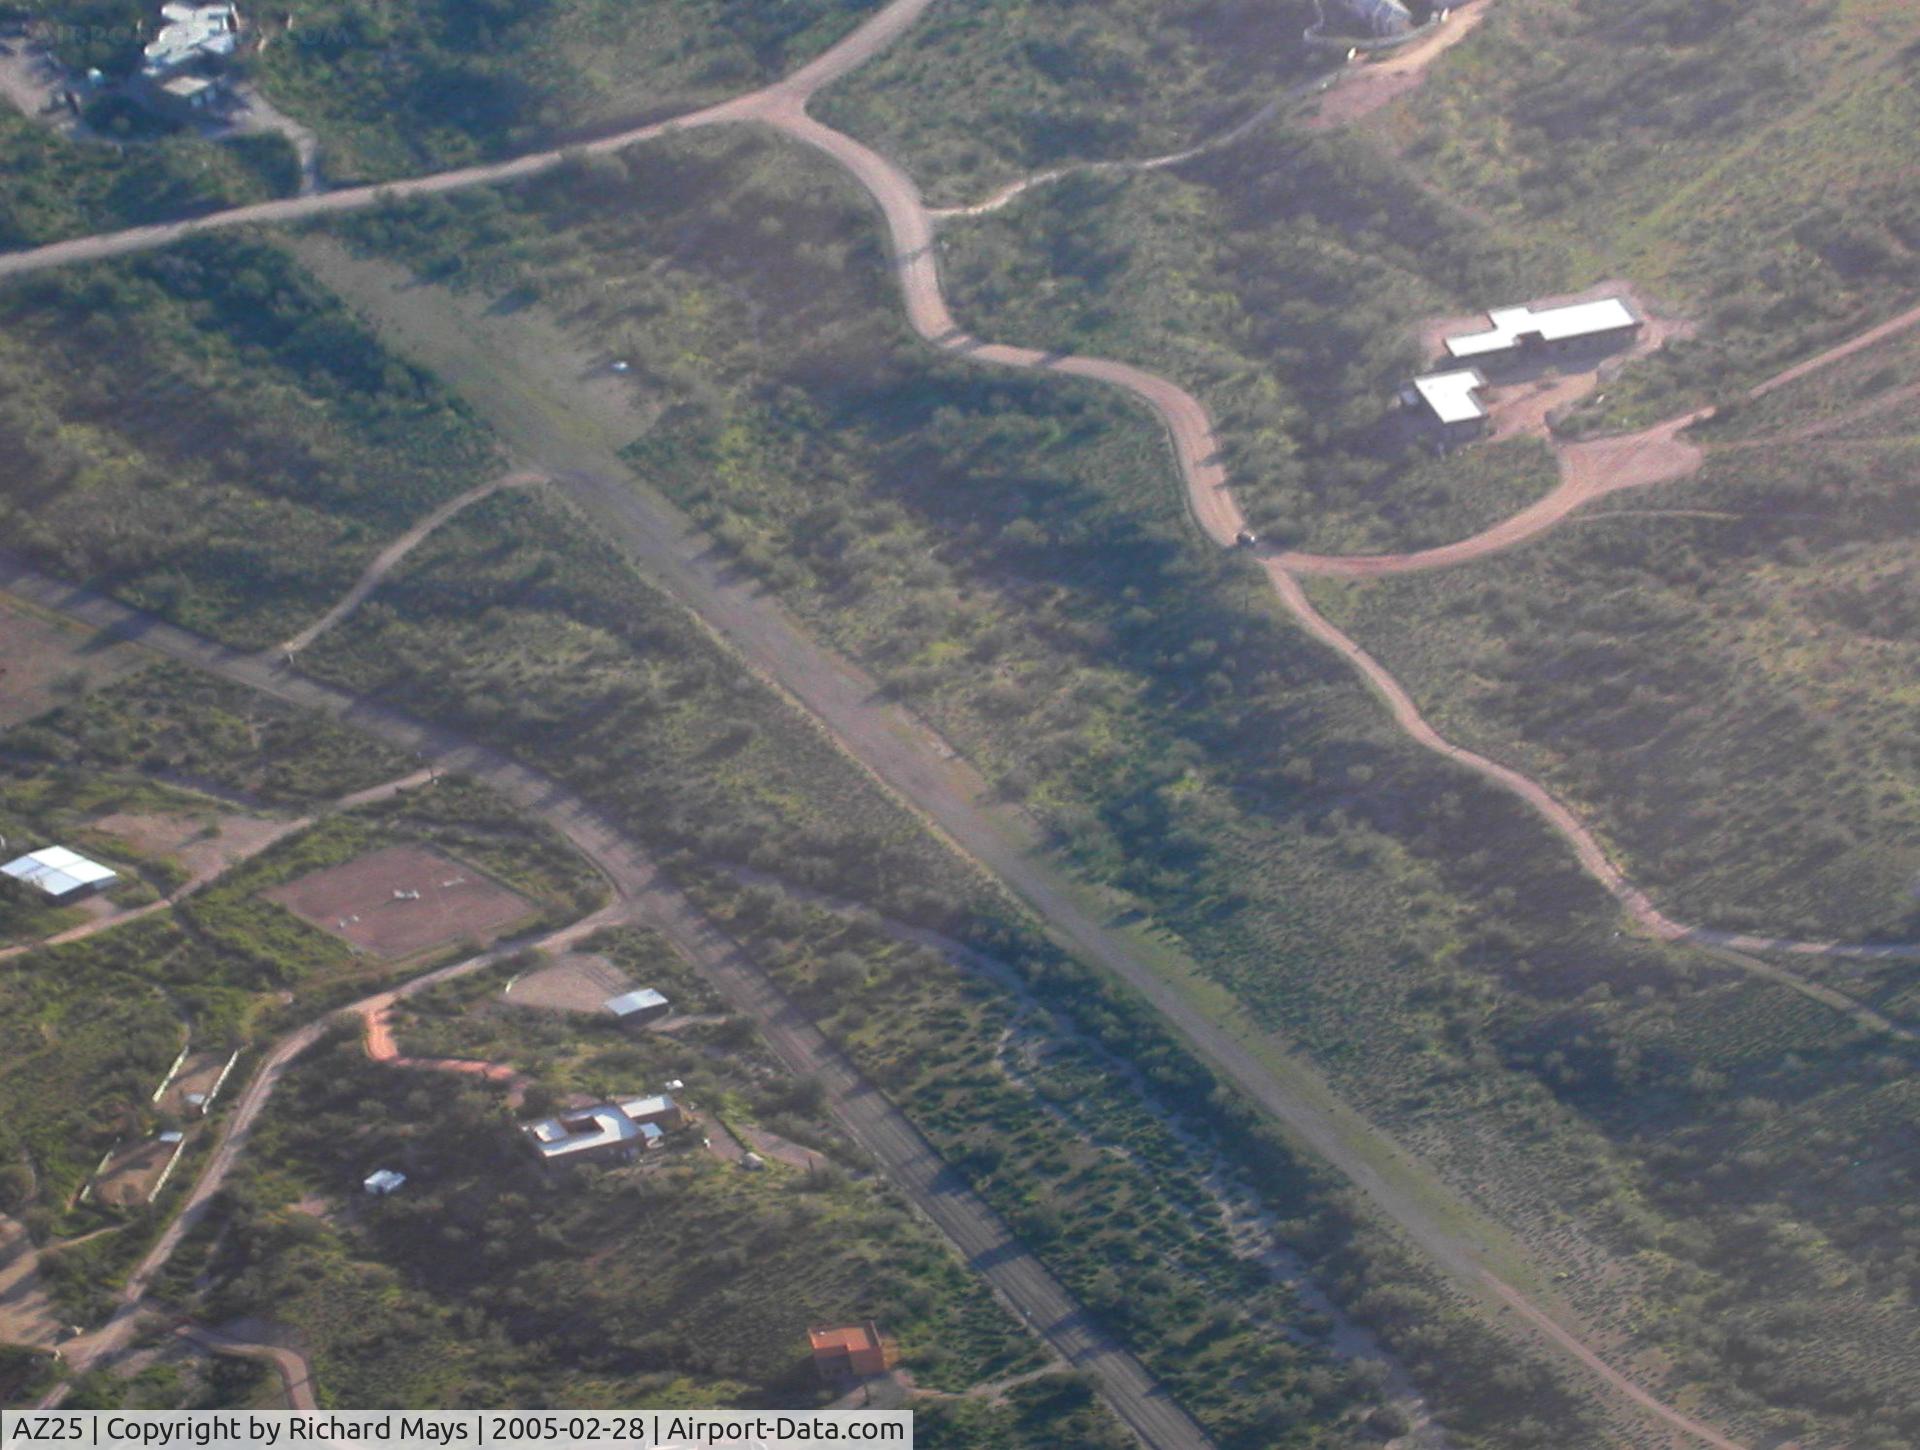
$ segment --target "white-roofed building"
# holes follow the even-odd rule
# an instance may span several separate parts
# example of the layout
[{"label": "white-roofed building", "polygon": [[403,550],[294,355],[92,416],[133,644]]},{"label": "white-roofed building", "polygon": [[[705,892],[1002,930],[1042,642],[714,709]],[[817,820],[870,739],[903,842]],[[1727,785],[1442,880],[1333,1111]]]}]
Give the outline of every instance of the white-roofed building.
[{"label": "white-roofed building", "polygon": [[363,1183],[364,1190],[369,1194],[375,1196],[386,1196],[398,1191],[407,1181],[405,1174],[387,1169],[379,1169],[365,1179]]},{"label": "white-roofed building", "polygon": [[610,999],[604,1004],[606,1010],[624,1023],[639,1024],[666,1016],[671,1012],[670,1002],[662,993],[650,988],[641,988]]},{"label": "white-roofed building", "polygon": [[640,1126],[613,1104],[601,1104],[565,1112],[524,1126],[524,1130],[545,1162],[586,1162],[633,1161],[642,1147]]},{"label": "white-roofed building", "polygon": [[161,7],[162,23],[153,40],[143,47],[142,75],[158,81],[190,66],[216,63],[231,57],[237,49],[243,24],[237,7],[230,3],[188,4],[172,0]]},{"label": "white-roofed building", "polygon": [[537,1152],[545,1162],[632,1162],[642,1153],[663,1147],[667,1135],[687,1125],[687,1114],[670,1096],[657,1095],[572,1109],[522,1126]]},{"label": "white-roofed building", "polygon": [[1485,431],[1490,416],[1476,394],[1487,382],[1479,369],[1463,369],[1421,376],[1412,380],[1410,401],[1421,407],[1431,423],[1439,427],[1449,442],[1468,441]]},{"label": "white-roofed building", "polygon": [[1603,351],[1632,341],[1644,324],[1620,297],[1610,297],[1588,302],[1539,309],[1523,306],[1496,309],[1488,314],[1489,329],[1446,338],[1444,346],[1448,360],[1497,366],[1537,356],[1557,357],[1576,352]]},{"label": "white-roofed building", "polygon": [[63,847],[53,846],[20,857],[0,867],[1,874],[34,888],[57,901],[76,900],[104,888],[118,878],[115,871]]}]

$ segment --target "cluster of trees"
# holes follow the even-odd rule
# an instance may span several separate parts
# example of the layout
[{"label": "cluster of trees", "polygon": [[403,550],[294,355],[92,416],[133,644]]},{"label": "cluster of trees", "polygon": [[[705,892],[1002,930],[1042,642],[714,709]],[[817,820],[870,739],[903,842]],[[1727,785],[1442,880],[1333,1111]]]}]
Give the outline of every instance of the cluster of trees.
[{"label": "cluster of trees", "polygon": [[976,13],[934,10],[884,55],[874,58],[821,98],[822,117],[900,159],[938,205],[970,202],[1002,183],[1036,171],[1079,161],[1153,156],[1187,147],[1245,118],[1319,61],[1299,41],[1314,12],[1311,0],[1115,0],[1102,6],[1070,9],[1039,3],[1000,4],[989,22]]},{"label": "cluster of trees", "polygon": [[101,581],[132,600],[248,647],[283,639],[344,592],[384,537],[501,466],[494,444],[425,375],[391,357],[345,309],[270,245],[205,237],[137,260],[35,276],[0,299],[0,366],[15,385],[0,405],[0,437],[14,462],[0,488],[0,510],[13,542],[69,577]]}]

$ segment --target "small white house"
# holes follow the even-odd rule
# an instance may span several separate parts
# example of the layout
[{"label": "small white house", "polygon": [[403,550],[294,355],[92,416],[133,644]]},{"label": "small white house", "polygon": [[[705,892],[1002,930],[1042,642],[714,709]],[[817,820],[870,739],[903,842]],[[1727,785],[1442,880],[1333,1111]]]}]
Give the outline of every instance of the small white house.
[{"label": "small white house", "polygon": [[405,1174],[384,1168],[376,1171],[364,1180],[364,1189],[370,1195],[383,1197],[390,1195],[403,1187],[407,1180]]}]

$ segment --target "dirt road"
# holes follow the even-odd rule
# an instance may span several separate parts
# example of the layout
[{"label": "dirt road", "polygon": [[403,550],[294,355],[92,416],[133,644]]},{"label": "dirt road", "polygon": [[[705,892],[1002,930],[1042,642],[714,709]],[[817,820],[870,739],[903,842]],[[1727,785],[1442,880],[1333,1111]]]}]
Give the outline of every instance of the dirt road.
[{"label": "dirt road", "polygon": [[355,612],[395,567],[430,535],[467,508],[506,488],[528,487],[543,481],[542,474],[518,472],[488,481],[440,505],[379,551],[355,584],[336,603],[310,625],[269,652],[282,655],[297,654]]},{"label": "dirt road", "polygon": [[182,1339],[213,1354],[252,1359],[272,1364],[279,1376],[290,1409],[302,1411],[318,1410],[311,1364],[306,1356],[293,1349],[261,1341],[243,1340],[201,1326],[189,1325],[175,1331]]},{"label": "dirt road", "polygon": [[1617,492],[1676,480],[1695,472],[1704,458],[1702,450],[1678,435],[1708,415],[1704,409],[1625,437],[1556,446],[1563,479],[1560,484],[1533,504],[1476,535],[1449,544],[1415,552],[1383,555],[1335,556],[1285,551],[1270,557],[1270,563],[1293,574],[1345,577],[1374,577],[1458,566],[1510,548],[1547,532],[1589,504]]},{"label": "dirt road", "polygon": [[172,222],[149,225],[0,254],[0,277],[160,248],[204,232],[258,225],[281,225],[355,212],[396,201],[525,179],[558,168],[572,156],[611,153],[641,142],[699,127],[759,120],[778,108],[800,104],[825,85],[855,69],[890,44],[919,18],[932,0],[895,0],[797,72],[759,91],[671,119],[618,132],[583,144],[530,153],[507,160],[454,169],[421,177],[257,203]]},{"label": "dirt road", "polygon": [[[70,618],[307,710],[328,716],[434,762],[439,769],[470,774],[561,833],[612,881],[621,900],[607,912],[629,910],[668,937],[714,982],[733,1010],[754,1019],[772,1048],[794,1074],[819,1080],[836,1120],[1055,1352],[1091,1377],[1114,1412],[1151,1447],[1207,1447],[1212,1442],[1130,1354],[1119,1347],[936,1152],[896,1107],[868,1083],[740,949],[713,927],[603,815],[558,782],[451,732],[354,697],[161,622],[95,593],[53,580],[0,551],[0,585]],[[339,1018],[492,965],[526,944],[511,943],[428,974],[291,1033],[272,1048],[240,1096],[187,1203],[129,1277],[116,1312],[101,1329],[68,1344],[68,1361],[81,1370],[123,1351],[136,1331],[146,1292],[188,1234],[200,1223],[250,1139],[256,1121],[288,1066]],[[539,944],[560,950],[612,919],[601,913]]]}]

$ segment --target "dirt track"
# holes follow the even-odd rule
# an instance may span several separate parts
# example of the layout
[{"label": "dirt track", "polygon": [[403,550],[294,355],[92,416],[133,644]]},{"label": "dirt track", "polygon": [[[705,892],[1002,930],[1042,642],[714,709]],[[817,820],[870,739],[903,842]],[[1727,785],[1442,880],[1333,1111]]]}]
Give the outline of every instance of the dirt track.
[{"label": "dirt track", "polygon": [[312,1411],[318,1408],[311,1365],[306,1356],[292,1349],[260,1341],[243,1340],[199,1326],[183,1326],[175,1332],[183,1339],[209,1353],[256,1360],[272,1364],[279,1376],[291,1410]]},{"label": "dirt track", "polygon": [[616,152],[637,143],[699,127],[762,120],[782,108],[801,105],[816,91],[861,65],[911,27],[933,0],[894,0],[849,35],[790,76],[759,91],[675,118],[626,130],[584,144],[531,153],[505,161],[465,167],[415,178],[253,204],[178,221],[144,226],[0,254],[0,277],[158,248],[204,232],[254,225],[282,225],[364,210],[395,201],[529,178],[560,167],[572,156]]},{"label": "dirt track", "polygon": [[313,623],[271,651],[284,655],[297,654],[356,611],[387,576],[426,538],[465,509],[503,489],[530,486],[543,480],[539,474],[517,472],[482,484],[440,505],[378,552],[359,579],[344,596]]}]

